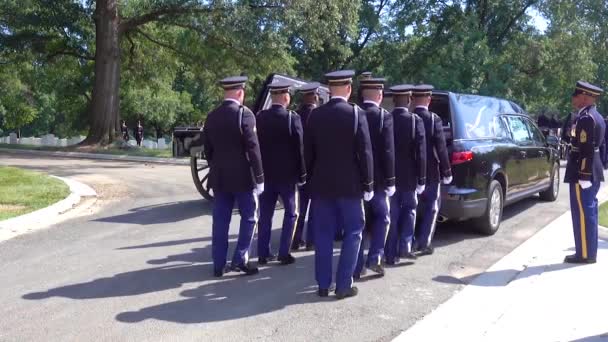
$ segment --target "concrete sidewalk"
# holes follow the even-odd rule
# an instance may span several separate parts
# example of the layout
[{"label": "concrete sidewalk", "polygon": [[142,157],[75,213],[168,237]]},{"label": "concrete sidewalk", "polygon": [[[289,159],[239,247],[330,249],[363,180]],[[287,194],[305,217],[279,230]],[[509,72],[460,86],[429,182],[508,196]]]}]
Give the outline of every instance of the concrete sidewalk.
[{"label": "concrete sidewalk", "polygon": [[[398,342],[411,341],[531,341],[539,342],[550,341],[608,341],[608,295],[608,242],[600,239],[597,263],[592,265],[569,265],[562,262],[565,255],[573,253],[574,245],[570,213],[567,212],[478,277],[456,295],[394,340]],[[463,281],[449,276],[438,276],[435,281]],[[608,232],[600,230],[600,238],[608,239]]]}]

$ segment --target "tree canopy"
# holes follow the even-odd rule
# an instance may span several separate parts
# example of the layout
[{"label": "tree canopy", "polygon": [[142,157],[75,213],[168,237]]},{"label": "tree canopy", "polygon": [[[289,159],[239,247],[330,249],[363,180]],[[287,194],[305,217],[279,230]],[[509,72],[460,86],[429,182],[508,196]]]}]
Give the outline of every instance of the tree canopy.
[{"label": "tree canopy", "polygon": [[[391,83],[432,83],[438,88],[459,92],[483,94],[513,99],[532,113],[551,112],[564,115],[570,111],[569,95],[576,80],[583,79],[608,88],[608,44],[608,3],[601,0],[568,1],[564,0],[462,0],[444,1],[400,0],[324,1],[302,0],[229,0],[211,1],[173,0],[4,0],[0,5],[0,129],[21,131],[32,134],[53,133],[59,135],[88,134],[90,143],[108,143],[115,137],[119,121],[124,119],[131,125],[142,119],[150,135],[168,133],[173,126],[199,122],[217,102],[220,92],[216,81],[228,75],[246,73],[250,79],[249,103],[269,73],[284,73],[307,79],[321,80],[325,72],[340,68],[351,68],[386,76]],[[603,98],[599,108],[607,110],[608,98]],[[546,21],[546,28],[534,24],[540,19]]]}]

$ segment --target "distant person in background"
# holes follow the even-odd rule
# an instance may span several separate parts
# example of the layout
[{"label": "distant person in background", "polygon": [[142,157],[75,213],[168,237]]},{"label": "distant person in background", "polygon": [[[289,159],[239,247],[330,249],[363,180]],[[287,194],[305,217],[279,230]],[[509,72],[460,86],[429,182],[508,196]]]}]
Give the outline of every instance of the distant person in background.
[{"label": "distant person in background", "polygon": [[142,125],[141,126],[141,121],[138,120],[137,125],[137,126],[135,129],[135,137],[137,142],[137,146],[141,147],[141,144],[143,139],[144,133],[144,129]]},{"label": "distant person in background", "polygon": [[122,136],[124,141],[127,142],[129,141],[130,137],[129,138],[128,128],[125,121],[123,119],[122,121],[121,130]]}]

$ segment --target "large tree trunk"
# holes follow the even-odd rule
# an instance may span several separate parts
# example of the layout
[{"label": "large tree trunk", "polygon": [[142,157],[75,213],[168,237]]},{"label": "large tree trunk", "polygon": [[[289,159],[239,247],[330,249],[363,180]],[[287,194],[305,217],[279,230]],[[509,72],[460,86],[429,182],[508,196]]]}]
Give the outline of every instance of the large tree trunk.
[{"label": "large tree trunk", "polygon": [[95,72],[95,77],[91,102],[89,109],[90,125],[89,133],[82,145],[107,144],[114,140],[119,120],[120,59],[120,18],[118,12],[118,0],[97,0],[95,13],[96,37]]}]

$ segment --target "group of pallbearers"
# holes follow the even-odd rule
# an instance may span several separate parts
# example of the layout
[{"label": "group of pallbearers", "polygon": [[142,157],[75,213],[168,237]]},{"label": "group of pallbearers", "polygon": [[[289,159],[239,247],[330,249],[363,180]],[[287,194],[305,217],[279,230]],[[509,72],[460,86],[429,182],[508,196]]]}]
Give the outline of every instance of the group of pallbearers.
[{"label": "group of pallbearers", "polygon": [[[452,178],[441,117],[429,111],[433,87],[429,85],[398,85],[390,88],[396,108],[390,113],[381,107],[386,80],[367,76],[359,81],[361,106],[347,102],[352,93],[353,71],[337,71],[325,75],[332,99],[319,107],[319,83],[308,84],[300,88],[303,100],[297,113],[289,110],[291,84],[280,82],[269,85],[272,107],[255,114],[243,105],[247,77],[229,77],[220,82],[225,94],[223,103],[208,115],[204,128],[204,151],[210,167],[209,184],[214,192],[212,235],[212,251],[215,277],[220,277],[229,270],[237,270],[249,275],[258,273],[258,269],[250,261],[250,248],[258,222],[258,263],[263,265],[275,260],[284,265],[296,262],[291,252],[304,246],[315,251],[315,273],[320,297],[328,297],[332,278],[333,239],[339,234],[343,240],[336,275],[335,295],[339,299],[358,295],[352,279],[363,276],[365,268],[384,276],[384,264],[393,265],[401,258],[413,259],[433,253],[432,241],[439,207],[440,183],[449,184]],[[235,200],[238,204],[241,217],[239,236],[230,267],[227,266],[228,231]],[[271,248],[272,217],[279,196],[285,209],[278,256],[273,255]],[[415,230],[418,201],[423,203],[423,216]],[[303,237],[306,210],[310,210],[305,243]],[[369,240],[367,259],[363,252],[365,240]]]},{"label": "group of pallbearers", "polygon": [[[137,146],[141,146],[142,141],[144,136],[144,129],[141,123],[142,122],[138,120],[137,125],[133,130]],[[125,120],[122,120],[121,127],[121,131],[122,137],[125,142],[127,142],[130,140],[130,136],[128,131],[128,127]]]}]

